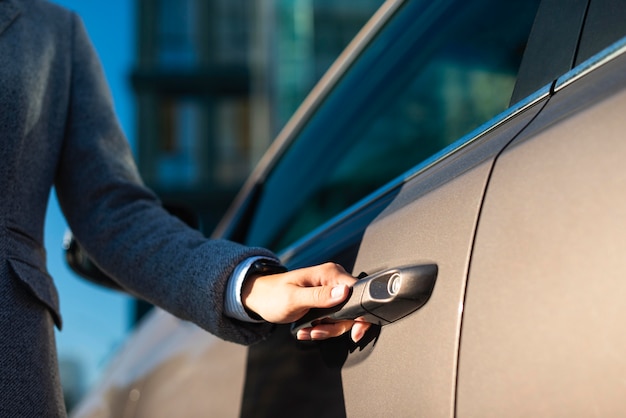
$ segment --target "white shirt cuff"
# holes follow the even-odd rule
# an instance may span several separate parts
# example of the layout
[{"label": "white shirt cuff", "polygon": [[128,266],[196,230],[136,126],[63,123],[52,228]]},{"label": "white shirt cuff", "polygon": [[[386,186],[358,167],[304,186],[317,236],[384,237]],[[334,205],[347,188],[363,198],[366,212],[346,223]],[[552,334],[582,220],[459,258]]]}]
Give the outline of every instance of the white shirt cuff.
[{"label": "white shirt cuff", "polygon": [[257,260],[269,260],[279,262],[277,260],[263,256],[255,256],[246,259],[236,267],[228,281],[224,301],[224,314],[228,317],[246,322],[259,323],[266,322],[263,320],[259,320],[251,318],[246,311],[241,300],[241,293],[243,284],[249,269]]}]

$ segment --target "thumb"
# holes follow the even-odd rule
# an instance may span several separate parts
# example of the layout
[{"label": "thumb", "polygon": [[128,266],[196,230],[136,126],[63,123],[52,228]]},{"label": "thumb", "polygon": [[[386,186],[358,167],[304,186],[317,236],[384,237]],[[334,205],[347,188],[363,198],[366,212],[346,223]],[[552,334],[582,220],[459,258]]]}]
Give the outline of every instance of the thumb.
[{"label": "thumb", "polygon": [[334,306],[345,300],[349,293],[350,289],[346,284],[339,284],[335,285],[327,285],[311,287],[303,287],[299,289],[298,296],[298,303],[300,307],[305,309],[314,308],[326,308]]}]

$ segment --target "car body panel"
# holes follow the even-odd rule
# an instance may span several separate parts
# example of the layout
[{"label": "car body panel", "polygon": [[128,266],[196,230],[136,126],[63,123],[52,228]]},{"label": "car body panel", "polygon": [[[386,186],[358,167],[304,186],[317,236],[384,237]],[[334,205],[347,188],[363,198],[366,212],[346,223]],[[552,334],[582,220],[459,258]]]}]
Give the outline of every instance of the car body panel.
[{"label": "car body panel", "polygon": [[621,318],[626,317],[626,284],[624,280],[626,240],[626,172],[623,167],[626,151],[624,110],[626,106],[626,55],[622,55],[558,90],[530,129],[534,134],[514,143],[498,158],[482,211],[471,268],[465,305],[459,365],[458,398],[458,416],[554,416],[621,416],[626,406],[623,396],[626,361],[623,357],[626,341]]},{"label": "car body panel", "polygon": [[[545,100],[516,115],[493,131],[483,135],[474,142],[442,159],[414,177],[407,183],[390,204],[366,230],[359,248],[354,271],[372,272],[400,266],[436,263],[440,269],[433,294],[427,304],[418,311],[396,323],[384,327],[368,358],[351,367],[349,358],[343,371],[347,416],[379,416],[384,413],[393,416],[453,416],[457,349],[465,284],[476,225],[483,195],[495,156],[535,117]],[[359,402],[365,396],[371,398],[372,402]],[[412,379],[416,373],[421,379]]]}]

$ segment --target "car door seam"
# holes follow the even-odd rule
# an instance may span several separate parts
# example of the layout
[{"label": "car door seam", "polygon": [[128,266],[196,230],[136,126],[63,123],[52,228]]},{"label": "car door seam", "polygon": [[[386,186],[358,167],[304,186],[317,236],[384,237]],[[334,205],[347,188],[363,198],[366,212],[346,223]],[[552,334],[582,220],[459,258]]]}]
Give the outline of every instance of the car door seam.
[{"label": "car door seam", "polygon": [[475,223],[473,235],[471,239],[470,251],[466,275],[460,314],[456,360],[454,382],[453,416],[457,416],[458,401],[459,371],[464,319],[465,313],[465,306],[475,246],[481,217],[492,176],[499,158],[510,145],[514,141],[530,126],[543,111],[549,102],[552,95],[552,90],[556,84],[556,80],[551,84],[550,91],[550,95],[541,108],[526,124],[526,125],[509,140],[504,145],[495,155],[485,182]]}]

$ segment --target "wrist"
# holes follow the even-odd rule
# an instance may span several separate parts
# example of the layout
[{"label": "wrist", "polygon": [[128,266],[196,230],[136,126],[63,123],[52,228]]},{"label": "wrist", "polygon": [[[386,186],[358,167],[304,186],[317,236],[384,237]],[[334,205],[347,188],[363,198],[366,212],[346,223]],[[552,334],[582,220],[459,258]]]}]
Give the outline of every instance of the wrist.
[{"label": "wrist", "polygon": [[248,269],[243,280],[241,291],[241,302],[242,306],[250,318],[251,318],[257,321],[264,320],[261,316],[253,310],[247,306],[246,302],[247,298],[252,290],[255,281],[262,276],[277,274],[286,272],[288,269],[278,262],[273,260],[265,259],[258,259]]}]

